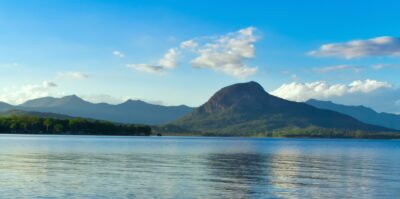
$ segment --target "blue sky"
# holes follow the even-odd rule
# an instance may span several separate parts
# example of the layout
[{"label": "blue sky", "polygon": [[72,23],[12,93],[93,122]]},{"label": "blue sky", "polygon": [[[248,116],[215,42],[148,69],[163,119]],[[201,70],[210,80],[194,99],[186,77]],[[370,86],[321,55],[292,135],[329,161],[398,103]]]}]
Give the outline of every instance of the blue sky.
[{"label": "blue sky", "polygon": [[[0,4],[0,78],[0,100],[16,104],[32,98],[50,95],[59,96],[74,94],[95,102],[103,101],[116,103],[130,98],[171,105],[182,104],[197,106],[206,101],[215,91],[229,84],[253,80],[259,82],[267,91],[284,98],[299,101],[314,98],[348,104],[363,104],[381,111],[400,113],[399,75],[400,69],[400,28],[398,24],[400,5],[399,1],[243,1],[81,1],[44,0],[38,1],[2,0]],[[192,46],[181,48],[184,41],[192,41]],[[332,44],[322,49],[325,44]]]}]

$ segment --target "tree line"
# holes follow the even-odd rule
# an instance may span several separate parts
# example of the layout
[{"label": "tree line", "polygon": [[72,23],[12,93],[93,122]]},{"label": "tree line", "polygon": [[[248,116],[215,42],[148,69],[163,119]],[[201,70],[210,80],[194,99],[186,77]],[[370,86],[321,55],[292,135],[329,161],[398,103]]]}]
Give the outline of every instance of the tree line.
[{"label": "tree line", "polygon": [[62,119],[49,118],[45,118],[34,116],[11,116],[9,117],[0,117],[0,133],[37,134],[70,134],[93,135],[141,135],[146,136],[151,135],[152,130],[150,126],[145,125],[127,124],[118,124],[106,121],[92,120],[80,118]]}]

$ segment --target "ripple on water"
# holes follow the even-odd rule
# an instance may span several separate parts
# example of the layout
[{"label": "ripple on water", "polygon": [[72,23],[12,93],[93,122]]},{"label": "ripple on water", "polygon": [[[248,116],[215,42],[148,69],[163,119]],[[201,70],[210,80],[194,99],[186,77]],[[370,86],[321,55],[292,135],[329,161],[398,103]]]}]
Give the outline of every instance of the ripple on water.
[{"label": "ripple on water", "polygon": [[397,155],[400,151],[400,141],[392,141],[283,139],[213,138],[164,137],[158,138],[67,136],[8,136],[0,136],[0,191],[3,198],[324,198],[392,198],[400,195],[400,159]]}]

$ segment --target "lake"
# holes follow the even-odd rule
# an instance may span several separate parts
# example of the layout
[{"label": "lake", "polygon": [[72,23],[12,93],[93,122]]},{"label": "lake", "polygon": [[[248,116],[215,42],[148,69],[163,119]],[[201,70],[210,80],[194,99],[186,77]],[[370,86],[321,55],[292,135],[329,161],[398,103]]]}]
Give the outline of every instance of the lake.
[{"label": "lake", "polygon": [[0,135],[0,198],[159,198],[330,198],[394,198],[400,196],[400,140],[300,139],[215,138],[193,137],[120,137],[98,136],[58,136],[24,135]]}]

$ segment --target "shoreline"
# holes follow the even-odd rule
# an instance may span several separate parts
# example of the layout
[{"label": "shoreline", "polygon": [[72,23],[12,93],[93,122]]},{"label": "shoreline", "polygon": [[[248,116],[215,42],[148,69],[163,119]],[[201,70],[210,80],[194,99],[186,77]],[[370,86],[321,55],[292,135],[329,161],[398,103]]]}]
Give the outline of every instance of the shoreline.
[{"label": "shoreline", "polygon": [[391,137],[355,137],[326,137],[328,136],[323,137],[311,136],[248,136],[226,135],[205,135],[197,134],[167,133],[160,135],[155,134],[149,135],[137,135],[117,134],[111,135],[113,134],[82,134],[60,133],[56,134],[46,133],[0,133],[0,137],[4,135],[18,135],[25,136],[23,135],[30,136],[80,136],[103,137],[149,137],[153,138],[158,137],[160,138],[165,137],[173,137],[180,138],[178,137],[192,138],[233,138],[242,139],[240,138],[249,139],[323,139],[330,140],[328,139],[347,140],[400,140],[400,135]]}]

